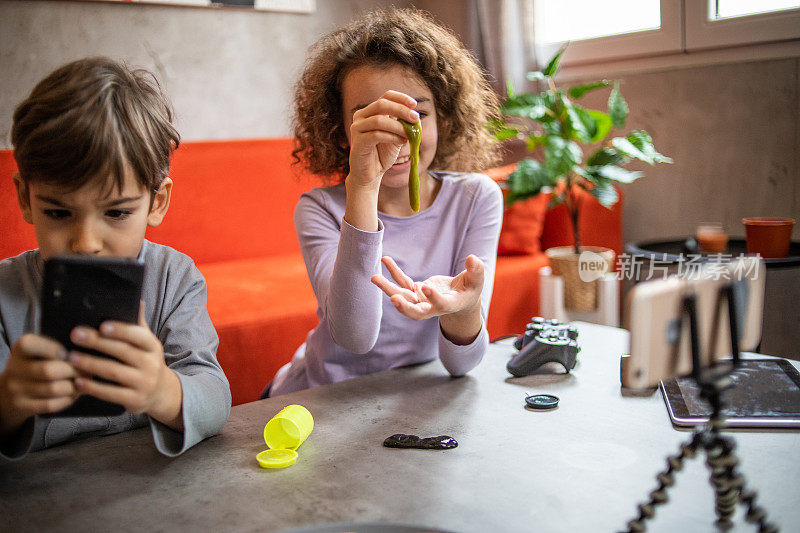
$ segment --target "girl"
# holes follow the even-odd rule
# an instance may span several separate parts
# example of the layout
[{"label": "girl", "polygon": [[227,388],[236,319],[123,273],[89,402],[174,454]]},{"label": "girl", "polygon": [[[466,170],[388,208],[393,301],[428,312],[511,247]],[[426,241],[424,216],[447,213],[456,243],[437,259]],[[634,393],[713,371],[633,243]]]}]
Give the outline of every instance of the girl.
[{"label": "girl", "polygon": [[[502,197],[498,186],[484,174],[453,172],[486,168],[495,162],[496,148],[485,127],[496,114],[498,101],[479,67],[454,36],[417,10],[376,11],[326,36],[315,44],[295,91],[295,158],[315,174],[326,176],[338,184],[303,194],[295,210],[295,224],[310,280],[318,301],[319,323],[288,364],[279,370],[264,395],[273,396],[395,367],[439,359],[452,376],[463,375],[479,363],[489,342],[485,322],[491,296],[497,245],[502,219]],[[400,120],[421,122],[422,137],[419,149],[420,211],[415,214],[409,202],[410,147]]]}]

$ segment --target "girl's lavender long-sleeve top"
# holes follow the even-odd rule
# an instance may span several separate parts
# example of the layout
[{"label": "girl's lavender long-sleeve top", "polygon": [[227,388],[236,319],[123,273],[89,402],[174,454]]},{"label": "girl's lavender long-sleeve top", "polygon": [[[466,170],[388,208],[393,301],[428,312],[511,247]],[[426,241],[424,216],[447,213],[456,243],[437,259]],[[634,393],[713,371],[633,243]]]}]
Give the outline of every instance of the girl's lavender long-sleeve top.
[{"label": "girl's lavender long-sleeve top", "polygon": [[[396,367],[439,359],[450,374],[456,376],[465,374],[479,363],[488,345],[488,335],[485,324],[492,292],[497,247],[503,212],[502,197],[499,187],[486,175],[474,173],[430,172],[443,183],[434,203],[427,209],[410,217],[395,217],[379,212],[379,227],[377,232],[361,231],[344,221],[346,191],[344,185],[315,189],[301,196],[295,211],[295,225],[309,277],[318,302],[319,323],[295,354],[291,362],[280,369],[272,383],[270,397]],[[422,281],[434,275],[456,275],[464,270],[466,257],[471,254],[478,256],[485,265],[484,285],[481,297],[482,328],[477,338],[469,345],[455,345],[442,335],[438,318],[415,321],[401,314],[382,291],[369,280],[383,269],[383,276],[392,279],[379,260],[385,255],[392,257],[403,271],[415,281]]]}]

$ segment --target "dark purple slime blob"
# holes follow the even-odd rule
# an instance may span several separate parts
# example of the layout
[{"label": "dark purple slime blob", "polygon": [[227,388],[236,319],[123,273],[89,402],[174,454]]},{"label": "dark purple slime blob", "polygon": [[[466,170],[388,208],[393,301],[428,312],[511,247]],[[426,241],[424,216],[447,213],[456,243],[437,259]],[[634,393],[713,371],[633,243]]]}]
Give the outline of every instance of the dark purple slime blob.
[{"label": "dark purple slime blob", "polygon": [[394,434],[384,440],[383,445],[387,447],[398,448],[435,449],[451,449],[457,447],[458,443],[454,438],[445,435],[425,438],[421,438],[415,435],[403,434]]}]

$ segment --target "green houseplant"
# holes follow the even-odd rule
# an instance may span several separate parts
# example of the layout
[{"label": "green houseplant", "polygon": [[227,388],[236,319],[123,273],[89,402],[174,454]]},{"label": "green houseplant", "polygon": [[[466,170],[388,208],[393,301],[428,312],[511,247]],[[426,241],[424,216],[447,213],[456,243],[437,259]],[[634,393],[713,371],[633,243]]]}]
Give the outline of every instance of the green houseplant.
[{"label": "green houseplant", "polygon": [[[630,110],[619,89],[619,83],[605,80],[574,86],[565,91],[557,87],[554,78],[566,46],[563,46],[541,71],[527,73],[528,80],[543,82],[547,87],[539,93],[517,93],[509,82],[507,89],[507,96],[500,109],[503,118],[489,124],[497,140],[522,139],[533,156],[522,159],[503,185],[509,190],[506,199],[507,204],[535,196],[544,191],[551,191],[550,208],[563,202],[569,213],[574,241],[572,252],[576,275],[578,257],[587,247],[582,247],[579,229],[580,209],[579,188],[594,196],[603,205],[610,208],[619,200],[614,183],[630,183],[643,176],[642,172],[625,169],[625,165],[635,160],[643,161],[651,165],[673,162],[669,158],[657,152],[649,135],[643,130],[630,131],[627,135],[612,136],[612,130],[623,129]],[[586,108],[575,102],[587,93],[611,86],[607,111]],[[566,279],[568,308],[575,308],[570,302],[570,280]],[[609,260],[609,269],[613,260],[613,251]]]}]

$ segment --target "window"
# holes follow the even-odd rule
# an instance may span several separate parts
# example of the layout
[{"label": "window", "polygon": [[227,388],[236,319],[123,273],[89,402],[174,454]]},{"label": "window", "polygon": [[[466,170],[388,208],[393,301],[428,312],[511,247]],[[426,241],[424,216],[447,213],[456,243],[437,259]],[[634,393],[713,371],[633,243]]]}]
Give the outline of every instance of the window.
[{"label": "window", "polygon": [[[660,5],[659,0],[612,0],[605,2],[587,2],[583,0],[538,0],[534,12],[535,17],[536,41],[550,44],[623,34],[649,30],[659,30],[661,23]],[[619,16],[622,12],[626,16]],[[574,15],[580,12],[580,16]]]},{"label": "window", "polygon": [[570,41],[570,45],[562,60],[563,64],[578,64],[629,57],[642,56],[681,51],[681,0],[609,0],[605,1],[589,0],[534,0],[534,34],[537,56],[541,62],[555,53],[563,42]]},{"label": "window", "polygon": [[716,0],[711,3],[710,18],[718,20],[725,18],[737,17],[754,15],[793,9],[800,8],[800,1],[794,0],[761,0],[755,8],[753,0]]},{"label": "window", "polygon": [[686,0],[686,23],[685,27],[687,51],[717,48],[800,39],[800,2],[781,0],[762,0],[758,2],[739,0]]},{"label": "window", "polygon": [[689,53],[764,43],[775,43],[800,40],[800,0],[658,0],[533,0],[535,49],[540,63],[546,60],[567,40],[571,43],[562,59],[562,65],[588,65],[610,61],[667,56],[685,56]]}]

